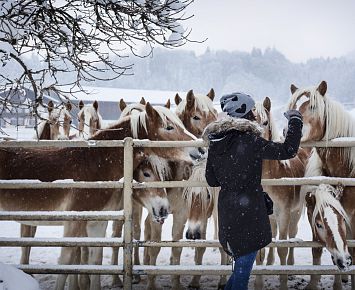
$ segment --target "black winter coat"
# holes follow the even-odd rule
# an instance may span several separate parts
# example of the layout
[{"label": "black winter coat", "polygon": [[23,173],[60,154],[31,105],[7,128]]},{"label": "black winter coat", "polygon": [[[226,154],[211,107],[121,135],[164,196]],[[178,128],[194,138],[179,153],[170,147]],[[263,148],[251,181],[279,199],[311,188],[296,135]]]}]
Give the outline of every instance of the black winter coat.
[{"label": "black winter coat", "polygon": [[261,182],[262,164],[262,159],[276,159],[281,160],[293,158],[297,154],[302,133],[302,121],[297,118],[289,120],[288,131],[284,143],[277,143],[266,140],[260,136],[262,131],[258,124],[245,119],[227,118],[214,122],[207,126],[202,137],[209,142],[209,149],[206,170],[206,178],[209,185],[213,187],[221,187],[218,200],[218,212],[219,240],[225,251],[236,258],[261,249],[271,242],[272,235],[269,219],[267,215]]}]

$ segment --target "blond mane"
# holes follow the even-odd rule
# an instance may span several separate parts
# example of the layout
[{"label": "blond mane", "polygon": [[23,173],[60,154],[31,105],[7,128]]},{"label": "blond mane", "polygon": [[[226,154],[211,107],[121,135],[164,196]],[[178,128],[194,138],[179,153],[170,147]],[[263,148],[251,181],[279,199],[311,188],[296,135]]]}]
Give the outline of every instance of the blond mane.
[{"label": "blond mane", "polygon": [[266,110],[262,102],[256,102],[255,107],[256,107],[256,111],[260,118],[261,122],[262,123],[258,125],[262,125],[264,122],[268,121],[268,126],[270,127],[271,133],[271,140],[276,142],[281,141],[281,136],[279,132],[278,132],[273,118],[271,112],[269,112],[269,119]]},{"label": "blond mane", "polygon": [[[176,114],[175,114],[168,109],[164,107],[160,106],[154,106],[154,108],[160,117],[163,123],[163,126],[167,126],[169,120],[172,124],[172,125],[180,128],[184,130],[186,134],[190,135],[193,139],[197,138],[194,136],[186,130],[183,124]],[[136,114],[130,115],[130,122],[133,138],[138,138],[139,127],[143,127],[146,132],[148,132],[147,127],[147,119],[148,117],[146,111],[143,111]]]},{"label": "blond mane", "polygon": [[121,113],[120,118],[120,119],[124,117],[129,115],[138,114],[143,111],[145,110],[145,106],[139,103],[137,104],[131,104],[127,105]]},{"label": "blond mane", "polygon": [[[183,196],[187,204],[187,208],[191,208],[194,196],[201,200],[202,208],[202,213],[206,213],[208,208],[211,204],[215,204],[217,201],[219,189],[215,187],[186,187],[183,191]],[[206,164],[206,159],[200,161],[193,167],[191,176],[187,181],[197,181],[206,182],[205,176]]]},{"label": "blond mane", "polygon": [[[206,115],[210,112],[217,118],[217,113],[214,107],[213,102],[208,96],[202,95],[194,95],[195,98],[194,107],[195,110],[199,109],[200,111]],[[180,115],[183,114],[186,108],[187,101],[184,98],[179,104],[176,108],[176,114]]]},{"label": "blond mane", "polygon": [[343,207],[339,201],[339,200],[335,198],[334,194],[336,190],[334,187],[328,184],[321,184],[314,189],[311,194],[315,196],[316,204],[315,202],[315,207],[312,218],[312,227],[316,226],[315,225],[315,221],[316,217],[319,213],[322,218],[322,213],[326,207],[333,207],[344,219],[346,223],[350,226],[350,221]]},{"label": "blond mane", "polygon": [[156,155],[152,155],[149,155],[148,160],[153,170],[154,174],[158,176],[160,180],[160,181],[164,181],[172,179],[171,178],[171,169],[169,165],[167,160]]},{"label": "blond mane", "polygon": [[[309,94],[310,107],[314,116],[319,119],[322,125],[325,126],[325,133],[322,140],[327,141],[340,137],[355,137],[355,119],[351,116],[350,112],[346,111],[343,105],[336,101],[332,100],[326,95],[322,96],[317,89],[317,85],[306,89],[297,89],[292,96],[288,106],[289,108],[293,108],[297,102],[300,96],[306,93]],[[344,156],[349,163],[351,175],[355,175],[355,147],[350,148],[343,148]]]}]

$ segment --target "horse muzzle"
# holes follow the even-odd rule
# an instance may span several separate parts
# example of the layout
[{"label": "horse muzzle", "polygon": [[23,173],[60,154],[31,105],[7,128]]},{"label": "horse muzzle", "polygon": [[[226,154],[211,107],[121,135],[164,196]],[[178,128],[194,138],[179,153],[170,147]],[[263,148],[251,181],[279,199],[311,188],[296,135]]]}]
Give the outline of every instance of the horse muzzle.
[{"label": "horse muzzle", "polygon": [[169,212],[169,209],[163,206],[159,208],[161,209],[152,208],[153,216],[153,221],[159,223],[159,224],[163,224],[165,220],[168,216]]},{"label": "horse muzzle", "polygon": [[333,263],[337,266],[340,271],[348,271],[350,266],[352,265],[352,258],[348,253],[345,258],[341,257],[335,258],[336,257],[332,256]]}]

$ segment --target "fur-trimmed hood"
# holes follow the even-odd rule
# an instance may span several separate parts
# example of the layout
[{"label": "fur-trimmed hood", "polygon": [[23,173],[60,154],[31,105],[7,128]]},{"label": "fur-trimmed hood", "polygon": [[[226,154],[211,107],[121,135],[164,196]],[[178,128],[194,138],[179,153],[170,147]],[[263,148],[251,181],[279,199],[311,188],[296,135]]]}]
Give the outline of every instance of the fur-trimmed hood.
[{"label": "fur-trimmed hood", "polygon": [[210,123],[205,129],[202,135],[202,139],[208,143],[212,140],[214,136],[218,136],[219,139],[226,135],[230,131],[236,131],[245,132],[249,131],[259,136],[262,134],[263,130],[257,123],[246,119],[239,118],[235,118],[228,116],[220,120]]}]

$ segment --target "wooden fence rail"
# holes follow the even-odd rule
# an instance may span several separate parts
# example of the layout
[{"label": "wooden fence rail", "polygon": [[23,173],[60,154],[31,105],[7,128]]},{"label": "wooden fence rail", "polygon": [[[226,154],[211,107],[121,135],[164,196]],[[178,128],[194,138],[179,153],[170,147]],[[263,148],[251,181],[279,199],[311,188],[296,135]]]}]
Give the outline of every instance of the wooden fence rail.
[{"label": "wooden fence rail", "polygon": [[[124,220],[124,238],[62,238],[54,239],[25,238],[21,239],[13,238],[0,238],[0,246],[5,247],[33,246],[42,247],[82,246],[101,247],[124,246],[124,257],[123,266],[81,265],[17,265],[17,267],[29,273],[59,274],[63,273],[76,274],[82,273],[93,274],[124,274],[124,290],[132,289],[132,274],[144,275],[148,274],[163,275],[173,274],[180,275],[213,275],[230,274],[231,266],[149,266],[145,265],[139,266],[132,266],[132,251],[134,247],[220,247],[218,241],[163,241],[159,242],[145,241],[136,241],[132,239],[132,191],[137,188],[207,187],[207,182],[186,181],[151,182],[141,183],[133,182],[133,147],[204,147],[208,145],[201,140],[193,141],[162,141],[134,140],[130,137],[124,140],[102,141],[86,141],[0,141],[0,148],[31,147],[85,147],[89,148],[108,147],[123,147],[124,155],[124,181],[77,182],[70,180],[62,180],[54,182],[46,182],[23,180],[0,180],[0,189],[24,189],[62,188],[123,189],[124,201],[124,213],[113,212],[0,212],[0,220],[14,220],[18,221],[39,220],[59,221],[90,220]],[[344,274],[344,272],[339,272],[335,266],[256,266],[251,274],[263,275],[293,274],[297,275],[314,274]],[[263,179],[262,185],[318,185],[323,183],[335,185],[340,183],[346,186],[355,186],[355,178],[313,177],[311,178],[297,178]],[[355,147],[355,138],[340,139],[308,143],[303,143],[302,147]],[[268,247],[322,247],[316,242],[293,239],[291,240],[273,241]],[[348,240],[349,247],[355,247],[355,240]],[[355,269],[353,265],[347,273],[355,275]]]}]

